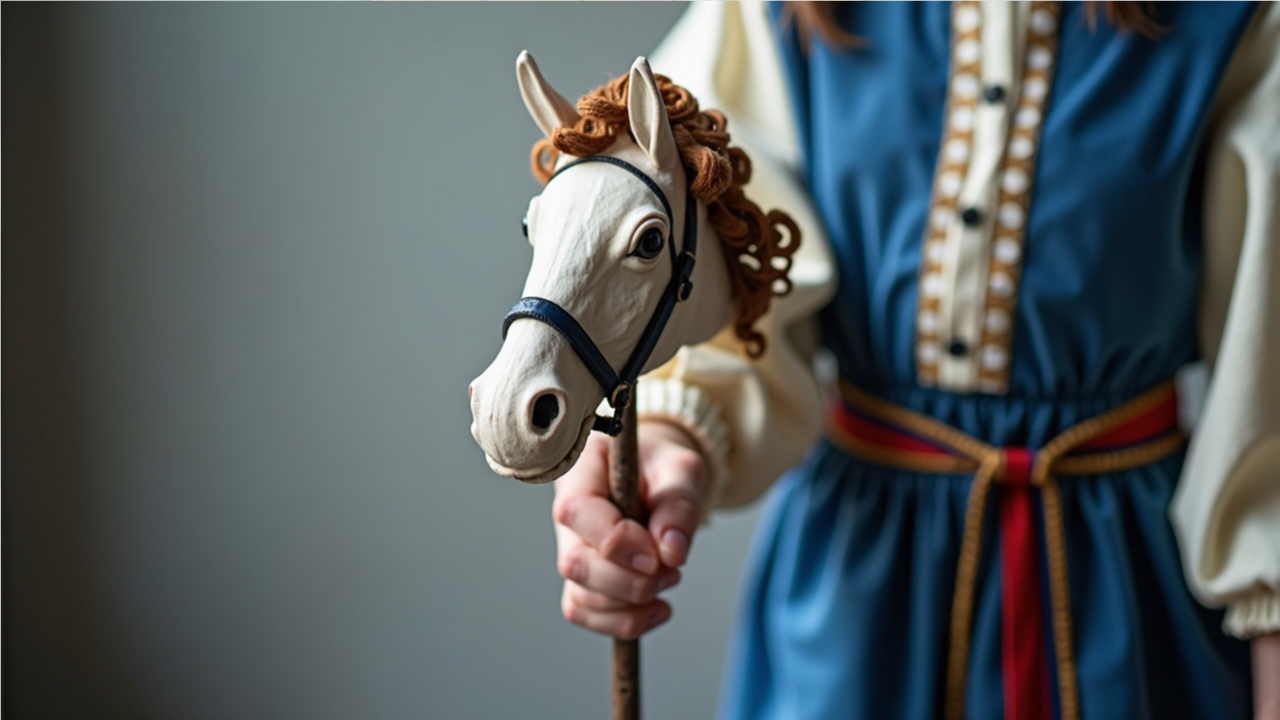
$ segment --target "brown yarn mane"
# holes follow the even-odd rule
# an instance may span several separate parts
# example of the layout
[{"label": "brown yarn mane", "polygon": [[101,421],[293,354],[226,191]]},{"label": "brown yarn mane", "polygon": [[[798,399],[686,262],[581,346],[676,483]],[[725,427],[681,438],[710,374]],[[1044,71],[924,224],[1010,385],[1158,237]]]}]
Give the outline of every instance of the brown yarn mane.
[{"label": "brown yarn mane", "polygon": [[[724,254],[736,305],[733,327],[747,354],[756,359],[766,351],[766,339],[753,325],[766,313],[774,296],[785,296],[793,288],[788,276],[792,257],[802,238],[792,217],[777,209],[766,212],[745,196],[741,187],[749,182],[753,167],[744,150],[731,146],[725,116],[717,110],[701,110],[690,92],[661,75],[655,75],[666,109],[679,154],[695,198],[708,206],[708,217],[724,247]],[[549,181],[560,153],[581,157],[602,153],[619,137],[630,132],[627,105],[629,76],[620,77],[581,97],[577,105],[581,118],[573,128],[562,127],[533,146],[532,172],[543,183]]]}]

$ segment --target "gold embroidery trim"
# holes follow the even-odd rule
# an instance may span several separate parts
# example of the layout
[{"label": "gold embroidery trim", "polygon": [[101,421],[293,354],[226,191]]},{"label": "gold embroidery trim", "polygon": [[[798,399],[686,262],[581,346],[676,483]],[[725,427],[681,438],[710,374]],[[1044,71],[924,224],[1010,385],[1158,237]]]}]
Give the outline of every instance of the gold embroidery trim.
[{"label": "gold embroidery trim", "polygon": [[987,289],[982,318],[982,329],[977,349],[977,388],[980,392],[1003,394],[1008,390],[1015,318],[1040,135],[1052,86],[1060,22],[1060,2],[1033,1],[1031,5],[1021,79],[1002,163],[997,175],[998,193],[993,209],[994,217]]},{"label": "gold embroidery trim", "polygon": [[951,68],[948,80],[948,95],[944,116],[945,126],[936,169],[921,258],[918,291],[916,342],[917,379],[921,385],[934,385],[937,381],[939,360],[945,349],[939,332],[943,325],[939,307],[944,285],[943,262],[948,228],[956,217],[959,194],[967,171],[972,148],[976,109],[983,90],[981,78],[981,6],[976,0],[952,3],[952,25]]}]

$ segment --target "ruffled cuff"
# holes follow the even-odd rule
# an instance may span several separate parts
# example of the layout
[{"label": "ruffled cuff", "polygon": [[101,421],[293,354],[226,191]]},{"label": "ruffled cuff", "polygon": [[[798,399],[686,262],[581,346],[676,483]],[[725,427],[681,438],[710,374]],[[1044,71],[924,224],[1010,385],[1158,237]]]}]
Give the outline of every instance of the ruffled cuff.
[{"label": "ruffled cuff", "polygon": [[1280,593],[1265,590],[1249,596],[1242,600],[1229,605],[1223,624],[1224,630],[1227,634],[1243,639],[1247,639],[1261,635],[1280,632]]},{"label": "ruffled cuff", "polygon": [[677,379],[643,378],[637,384],[637,415],[639,420],[660,420],[678,425],[694,440],[707,466],[707,479],[702,512],[704,522],[711,508],[716,506],[723,493],[729,477],[728,466],[730,446],[728,429],[718,408],[698,386],[688,385]]}]

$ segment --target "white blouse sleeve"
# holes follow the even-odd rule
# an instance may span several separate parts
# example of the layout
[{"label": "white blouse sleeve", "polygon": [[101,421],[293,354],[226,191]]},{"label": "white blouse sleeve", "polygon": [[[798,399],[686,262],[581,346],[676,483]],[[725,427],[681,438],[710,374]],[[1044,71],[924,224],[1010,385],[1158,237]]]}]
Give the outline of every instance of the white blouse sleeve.
[{"label": "white blouse sleeve", "polygon": [[1202,350],[1212,373],[1203,411],[1199,419],[1170,513],[1180,540],[1186,577],[1195,595],[1208,606],[1226,606],[1225,632],[1242,638],[1280,631],[1280,5],[1265,2],[1243,37],[1220,91],[1209,134],[1205,205],[1204,262],[1200,325]]},{"label": "white blouse sleeve", "polygon": [[724,111],[734,143],[748,151],[755,168],[745,193],[767,211],[776,207],[792,215],[801,230],[802,243],[792,261],[792,293],[775,299],[768,314],[756,324],[768,343],[766,354],[755,362],[745,357],[733,332],[727,329],[707,343],[682,349],[673,360],[641,379],[636,393],[639,417],[680,423],[699,443],[711,467],[707,507],[742,505],[756,498],[817,439],[822,429],[823,399],[809,361],[793,341],[796,327],[814,318],[816,311],[829,300],[834,288],[833,267],[822,223],[798,177],[800,150],[783,68],[763,3],[693,3],[650,60],[653,68],[693,92],[701,107]]}]

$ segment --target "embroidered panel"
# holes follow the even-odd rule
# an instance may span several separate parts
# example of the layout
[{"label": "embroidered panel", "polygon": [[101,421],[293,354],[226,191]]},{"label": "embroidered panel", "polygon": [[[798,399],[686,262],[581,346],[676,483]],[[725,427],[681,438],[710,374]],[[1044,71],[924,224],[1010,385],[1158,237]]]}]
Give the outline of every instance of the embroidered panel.
[{"label": "embroidered panel", "polygon": [[[1008,390],[1014,320],[1040,131],[1052,85],[1061,3],[1035,1],[1026,6],[1025,33],[1021,56],[1009,70],[1021,72],[1007,87],[983,76],[983,2],[965,1],[952,3],[952,58],[941,148],[936,170],[920,265],[916,335],[917,379],[922,386],[943,385],[949,389],[1000,394]],[[990,178],[968,178],[971,157],[977,153],[974,130],[980,103],[1002,107],[1005,119],[995,137],[987,130],[981,141],[1001,144],[999,162],[972,169]],[[970,205],[974,181],[989,189],[977,205]],[[1003,45],[1016,40],[1006,19],[1011,35],[993,29]],[[987,52],[1015,52],[1015,47],[988,47]],[[940,381],[940,363],[950,368]],[[955,292],[964,292],[965,302],[957,302]],[[962,188],[968,200],[960,202]],[[1008,6],[991,9],[1002,13]]]},{"label": "embroidered panel", "polygon": [[923,385],[936,385],[939,360],[944,349],[940,334],[944,325],[940,312],[940,299],[946,288],[944,263],[948,230],[958,211],[958,198],[971,154],[976,107],[982,92],[981,73],[981,11],[979,1],[961,1],[952,4],[952,56],[941,153],[937,163],[925,239],[923,244],[918,295],[916,354],[918,380]]},{"label": "embroidered panel", "polygon": [[1000,173],[987,290],[978,360],[978,389],[983,392],[1002,394],[1007,391],[1013,339],[1013,319],[1017,303],[1025,238],[1025,230],[1031,202],[1036,158],[1042,125],[1052,84],[1060,21],[1060,3],[1035,1],[1031,3],[1020,88]]}]

